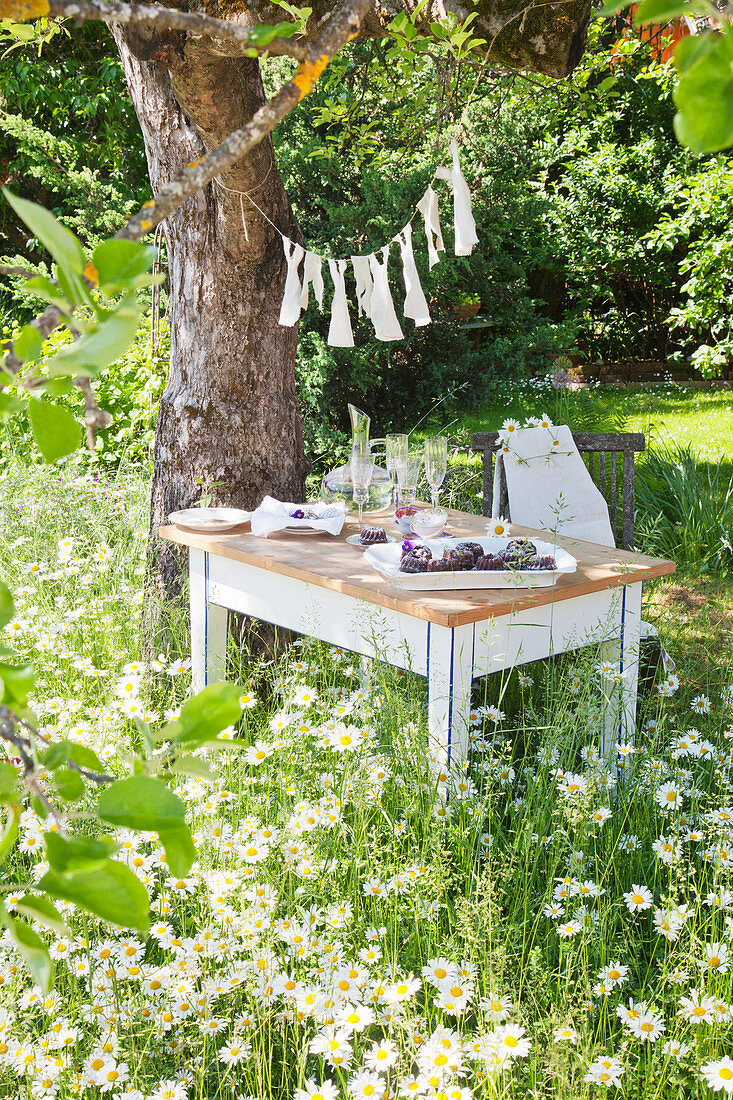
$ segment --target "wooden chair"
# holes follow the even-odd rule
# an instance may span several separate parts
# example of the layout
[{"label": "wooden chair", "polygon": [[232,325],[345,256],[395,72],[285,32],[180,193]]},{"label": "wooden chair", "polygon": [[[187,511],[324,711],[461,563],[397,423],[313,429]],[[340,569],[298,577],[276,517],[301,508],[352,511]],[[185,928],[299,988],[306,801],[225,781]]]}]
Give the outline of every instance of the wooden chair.
[{"label": "wooden chair", "polygon": [[[580,433],[573,433],[573,439],[588,468],[593,481],[603,494],[608,505],[611,526],[618,546],[626,550],[632,550],[634,539],[635,487],[635,454],[645,450],[645,436],[641,433],[612,432],[608,433]],[[472,436],[472,450],[483,455],[483,514],[490,517],[493,495],[494,463],[499,434],[479,432]],[[507,519],[511,519],[505,483],[500,498],[500,513]]]}]

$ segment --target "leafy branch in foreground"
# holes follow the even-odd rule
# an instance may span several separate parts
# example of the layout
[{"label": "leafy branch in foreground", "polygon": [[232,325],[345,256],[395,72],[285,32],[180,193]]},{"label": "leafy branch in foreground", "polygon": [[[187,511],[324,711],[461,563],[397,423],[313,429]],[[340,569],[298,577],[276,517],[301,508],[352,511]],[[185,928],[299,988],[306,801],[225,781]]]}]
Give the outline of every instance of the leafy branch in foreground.
[{"label": "leafy branch in foreground", "polygon": [[[128,754],[125,763],[129,774],[121,778],[108,773],[92,748],[65,740],[49,744],[36,728],[27,701],[33,682],[32,668],[10,662],[13,654],[4,648],[0,656],[0,740],[5,743],[7,755],[0,760],[0,864],[6,862],[15,848],[23,805],[28,802],[47,825],[43,837],[48,868],[32,892],[24,893],[21,884],[4,878],[0,896],[0,919],[38,986],[48,991],[53,981],[52,963],[46,946],[35,925],[66,933],[64,921],[53,901],[69,902],[102,919],[143,932],[148,929],[150,899],[143,884],[125,864],[115,859],[116,844],[103,830],[104,825],[157,834],[172,874],[185,877],[197,854],[185,817],[185,805],[165,782],[166,775],[201,775],[207,772],[205,761],[189,754],[200,749],[232,748],[238,742],[219,738],[220,732],[241,718],[240,687],[223,683],[211,685],[182,706],[179,718],[156,732],[139,720],[142,752]],[[0,581],[0,630],[11,620],[15,609],[8,587]],[[10,913],[1,896],[12,893],[17,898]],[[75,822],[83,823],[84,832],[71,831]]]}]

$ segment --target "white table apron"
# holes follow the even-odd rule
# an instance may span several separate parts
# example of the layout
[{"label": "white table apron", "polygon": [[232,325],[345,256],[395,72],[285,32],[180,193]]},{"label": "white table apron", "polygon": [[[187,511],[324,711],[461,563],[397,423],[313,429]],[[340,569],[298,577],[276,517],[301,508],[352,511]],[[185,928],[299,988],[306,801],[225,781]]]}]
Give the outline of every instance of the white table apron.
[{"label": "white table apron", "polygon": [[611,759],[617,740],[633,741],[636,715],[642,585],[639,581],[460,626],[447,627],[276,572],[189,547],[192,678],[194,692],[226,676],[227,610],[235,611],[422,675],[428,679],[428,734],[437,772],[462,769],[468,755],[470,697],[473,680],[519,665],[600,642],[604,659],[616,664],[623,677],[604,716],[603,753]]}]

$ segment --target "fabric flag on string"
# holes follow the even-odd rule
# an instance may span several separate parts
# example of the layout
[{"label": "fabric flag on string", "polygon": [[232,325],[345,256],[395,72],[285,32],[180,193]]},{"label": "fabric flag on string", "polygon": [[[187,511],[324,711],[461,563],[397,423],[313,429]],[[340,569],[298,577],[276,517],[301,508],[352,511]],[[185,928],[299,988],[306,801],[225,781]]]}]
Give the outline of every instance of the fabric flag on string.
[{"label": "fabric flag on string", "polygon": [[371,300],[371,319],[374,325],[376,338],[382,341],[400,340],[404,338],[395,310],[389,286],[388,273],[388,265],[390,249],[390,244],[386,244],[381,250],[382,260],[381,264],[376,254],[369,256],[370,270],[374,282]]},{"label": "fabric flag on string", "polygon": [[431,270],[439,262],[440,258],[438,253],[445,250],[440,221],[437,195],[431,185],[427,190],[416,207],[423,215],[429,255],[429,266]]},{"label": "fabric flag on string", "polygon": [[373,281],[371,273],[369,256],[352,256],[351,260],[355,276],[357,305],[359,316],[364,315],[371,318],[371,302],[373,286]]},{"label": "fabric flag on string", "polygon": [[460,166],[458,143],[454,138],[450,146],[453,159],[453,168],[439,167],[436,173],[436,177],[451,182],[453,190],[454,202],[455,251],[456,256],[471,256],[474,246],[479,242],[472,210],[470,192]]},{"label": "fabric flag on string", "polygon": [[334,285],[334,293],[328,337],[328,344],[332,346],[345,347],[354,347],[354,341],[346,293],[344,276],[348,261],[328,259],[329,268]]},{"label": "fabric flag on string", "polygon": [[316,254],[306,250],[300,304],[302,309],[307,308],[309,300],[309,288],[312,283],[315,297],[322,312],[323,304],[324,285],[322,273],[322,258]]},{"label": "fabric flag on string", "polygon": [[287,272],[286,281],[279,319],[279,323],[287,328],[295,325],[299,319],[301,310],[300,302],[302,289],[298,269],[306,251],[299,245],[292,242],[287,238],[283,236],[283,246],[287,264]]},{"label": "fabric flag on string", "polygon": [[412,241],[412,226],[408,223],[404,228],[398,238],[401,250],[406,297],[403,310],[404,316],[413,320],[418,328],[431,323],[429,308],[420,281],[414,257]]}]

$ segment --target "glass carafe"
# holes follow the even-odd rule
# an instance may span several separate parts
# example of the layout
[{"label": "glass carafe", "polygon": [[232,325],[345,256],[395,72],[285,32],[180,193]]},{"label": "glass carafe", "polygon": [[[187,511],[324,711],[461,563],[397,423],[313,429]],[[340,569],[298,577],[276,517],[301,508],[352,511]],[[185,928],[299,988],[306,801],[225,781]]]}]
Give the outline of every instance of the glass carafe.
[{"label": "glass carafe", "polygon": [[[322,481],[321,494],[324,501],[331,503],[338,501],[345,501],[349,511],[356,512],[357,508],[353,501],[353,487],[350,462],[327,473]],[[386,469],[375,462],[369,492],[369,497],[364,507],[364,515],[377,515],[390,509],[392,502],[392,483]],[[352,428],[352,447],[369,448],[371,454],[375,456],[375,448],[381,446],[386,447],[386,439],[370,439],[370,416],[350,403],[348,406]]]}]

